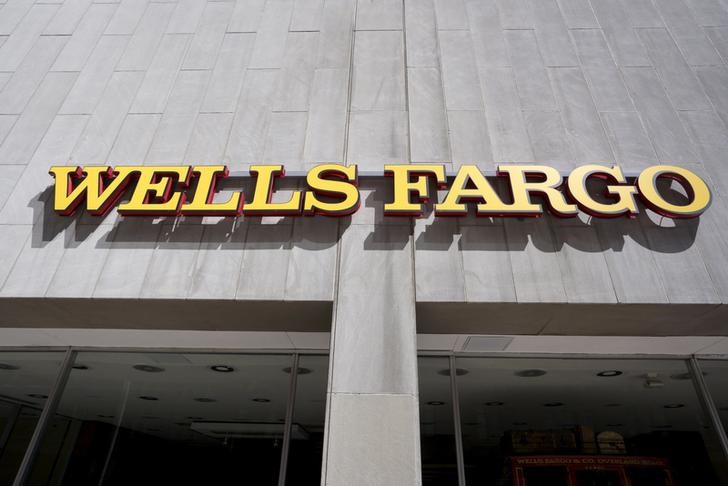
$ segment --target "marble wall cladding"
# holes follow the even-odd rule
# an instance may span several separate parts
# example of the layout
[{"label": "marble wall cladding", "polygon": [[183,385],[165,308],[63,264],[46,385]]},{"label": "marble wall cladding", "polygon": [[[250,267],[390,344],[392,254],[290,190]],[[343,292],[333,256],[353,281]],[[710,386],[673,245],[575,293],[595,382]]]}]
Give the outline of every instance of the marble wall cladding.
[{"label": "marble wall cladding", "polygon": [[332,485],[370,486],[379,485],[421,485],[418,399],[409,395],[377,395],[333,394],[329,400],[329,419],[327,423],[328,439],[324,454],[324,472],[321,484]]},{"label": "marble wall cladding", "polygon": [[[420,301],[506,302],[727,302],[728,288],[725,205],[728,187],[728,2],[712,0],[187,0],[54,1],[10,0],[0,3],[0,233],[0,288],[3,296],[151,296],[181,298],[332,300],[342,237],[369,224],[373,235],[384,225],[411,232],[415,296]],[[380,170],[384,163],[444,163],[450,171],[467,162],[492,170],[497,163],[544,163],[566,170],[583,163],[620,164],[630,174],[655,163],[687,165],[708,178],[716,203],[702,220],[674,224],[651,217],[634,221],[497,221],[472,218],[448,221],[383,218],[386,182],[362,190],[363,208],[351,218],[335,221],[275,219],[126,221],[113,215],[101,221],[86,217],[61,222],[48,210],[49,164],[224,164],[243,172],[253,163],[278,163],[300,171],[322,162],[359,163],[362,170]]]},{"label": "marble wall cladding", "polygon": [[416,376],[415,318],[411,236],[409,227],[389,225],[364,225],[351,226],[342,237],[337,299],[332,348],[346,351],[333,355],[330,391],[334,393],[415,394],[417,389]]}]

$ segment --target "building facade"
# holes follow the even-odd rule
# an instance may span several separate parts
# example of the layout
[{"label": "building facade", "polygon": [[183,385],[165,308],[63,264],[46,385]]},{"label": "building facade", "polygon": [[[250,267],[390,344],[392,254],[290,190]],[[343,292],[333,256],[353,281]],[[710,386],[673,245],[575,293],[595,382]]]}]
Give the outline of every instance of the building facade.
[{"label": "building facade", "polygon": [[[473,485],[728,485],[728,360],[728,97],[728,1],[713,0],[0,0],[0,484],[178,484]],[[286,166],[268,203],[284,203],[309,186],[306,173],[322,164],[357,165],[360,207],[347,215],[248,214],[240,215],[120,214],[116,203],[100,217],[87,211],[88,198],[64,214],[58,210],[54,166],[228,167],[213,200],[226,201],[241,191],[249,205],[260,179],[250,167],[276,164]],[[572,217],[476,214],[476,202],[466,202],[467,214],[451,217],[436,212],[463,166],[477,166],[505,201],[509,199],[498,165],[551,167],[565,177],[582,165],[619,166],[629,181],[652,166],[676,166],[698,176],[710,189],[710,206],[696,218],[669,217],[639,201],[637,215],[603,218],[582,210]],[[384,214],[395,193],[384,166],[402,164],[443,167],[446,184],[424,177],[421,215]],[[688,183],[663,177],[654,183],[665,202],[683,208],[697,197]],[[142,204],[164,202],[163,190]],[[591,180],[595,199],[605,183]],[[534,203],[553,203],[534,194]],[[119,199],[128,203],[132,186]]]}]

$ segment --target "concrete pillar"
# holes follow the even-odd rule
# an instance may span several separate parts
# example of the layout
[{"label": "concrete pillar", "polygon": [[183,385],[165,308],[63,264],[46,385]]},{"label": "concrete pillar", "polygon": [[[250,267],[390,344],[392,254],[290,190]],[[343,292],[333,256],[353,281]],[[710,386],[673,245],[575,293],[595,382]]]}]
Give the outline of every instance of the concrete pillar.
[{"label": "concrete pillar", "polygon": [[421,484],[416,346],[415,305],[411,227],[407,225],[352,224],[343,234],[340,245],[337,292],[335,296],[328,395],[328,411],[323,466],[322,485],[333,486],[401,486]]}]

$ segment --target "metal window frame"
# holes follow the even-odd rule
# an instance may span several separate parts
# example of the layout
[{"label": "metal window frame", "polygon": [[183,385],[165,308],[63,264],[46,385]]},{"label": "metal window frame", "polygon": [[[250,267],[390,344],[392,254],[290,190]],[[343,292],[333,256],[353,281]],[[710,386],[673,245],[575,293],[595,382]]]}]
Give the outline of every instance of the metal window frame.
[{"label": "metal window frame", "polygon": [[725,461],[728,461],[728,436],[721,419],[710,390],[705,381],[700,363],[701,360],[728,361],[728,355],[677,355],[663,354],[655,355],[625,354],[597,354],[575,353],[562,354],[550,353],[463,352],[443,351],[425,351],[417,353],[417,358],[448,358],[451,383],[451,398],[453,405],[453,420],[456,448],[456,455],[459,486],[466,486],[463,442],[458,390],[457,385],[456,360],[460,358],[507,359],[527,359],[531,358],[559,360],[636,360],[647,361],[664,360],[681,361],[685,364],[690,375],[700,404],[710,423],[711,432],[715,434],[719,441]]},{"label": "metal window frame", "polygon": [[9,346],[0,348],[0,353],[7,352],[65,352],[69,350],[80,352],[138,353],[169,354],[221,354],[254,355],[262,354],[269,355],[312,355],[329,356],[331,351],[327,348],[323,349],[272,348],[203,348],[197,347],[193,348],[183,347],[124,347],[102,346]]},{"label": "metal window frame", "polygon": [[456,454],[458,478],[458,482],[460,486],[465,486],[466,482],[464,462],[464,452],[462,432],[461,416],[459,400],[459,394],[457,386],[457,375],[456,358],[454,355],[449,357],[450,380],[451,388],[451,401],[453,410],[454,430],[456,446]]},{"label": "metal window frame", "polygon": [[65,352],[62,363],[42,411],[15,477],[13,486],[26,486],[32,472],[34,463],[48,427],[56,413],[78,353],[85,352],[118,353],[148,353],[159,354],[168,353],[233,355],[274,355],[291,357],[291,374],[287,399],[283,441],[280,460],[278,486],[285,486],[293,421],[295,410],[295,399],[297,392],[297,381],[300,356],[327,356],[330,360],[330,350],[304,350],[213,348],[121,348],[84,346],[85,347],[12,347],[0,348],[0,353],[25,352]]},{"label": "metal window frame", "polygon": [[288,398],[286,411],[284,431],[279,472],[278,482],[278,486],[285,486],[286,482],[287,469],[293,419],[295,408],[295,399],[297,391],[297,382],[299,363],[299,356],[297,353],[292,356]]},{"label": "metal window frame", "polygon": [[[473,351],[452,351],[424,350],[417,353],[417,357],[446,357],[453,356],[456,358],[479,358],[520,359],[556,359],[569,360],[588,359],[623,360],[627,359],[636,360],[687,360],[696,355],[690,354],[629,354],[621,353],[615,354],[593,353],[550,353],[546,352],[514,353],[502,351],[481,352]],[[728,360],[728,355],[724,355],[722,359]],[[700,355],[699,359],[703,359],[703,355]]]},{"label": "metal window frame", "polygon": [[115,422],[114,431],[104,463],[104,464],[99,481],[99,486],[104,483],[114,451],[124,416],[128,402],[130,386],[130,382],[126,381],[124,388],[124,402],[121,407],[121,410]]},{"label": "metal window frame", "polygon": [[[700,401],[705,413],[710,421],[711,426],[719,441],[724,456],[724,460],[728,461],[728,438],[725,428],[728,424],[723,424],[720,417],[719,412],[709,388],[705,381],[703,372],[699,358],[693,356],[687,363],[691,373],[693,382]],[[721,361],[728,361],[724,359]]]},{"label": "metal window frame", "polygon": [[38,453],[41,442],[59,404],[72,368],[76,356],[76,352],[69,348],[66,352],[54,384],[49,394],[24,455],[23,459],[20,465],[14,481],[13,486],[24,486],[28,481],[32,471],[32,467]]}]

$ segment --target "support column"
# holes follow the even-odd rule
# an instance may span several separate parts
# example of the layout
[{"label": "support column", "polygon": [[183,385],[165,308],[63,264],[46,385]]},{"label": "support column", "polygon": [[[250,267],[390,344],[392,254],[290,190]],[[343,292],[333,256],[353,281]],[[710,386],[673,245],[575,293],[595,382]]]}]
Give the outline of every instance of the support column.
[{"label": "support column", "polygon": [[329,379],[326,436],[323,467],[322,484],[329,486],[404,486],[421,484],[415,312],[415,297],[411,230],[410,226],[354,224],[346,230],[341,239],[338,275],[338,290],[335,298]]}]

